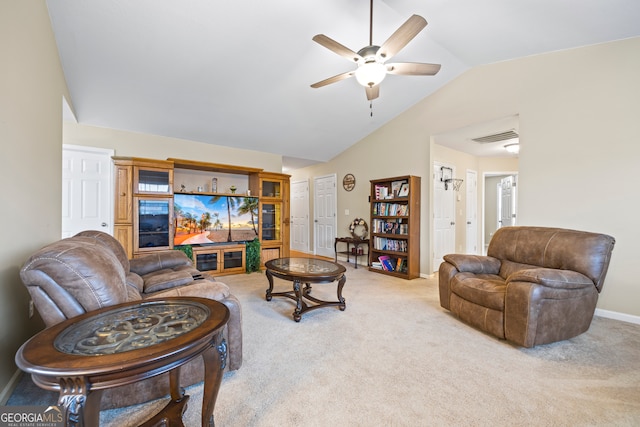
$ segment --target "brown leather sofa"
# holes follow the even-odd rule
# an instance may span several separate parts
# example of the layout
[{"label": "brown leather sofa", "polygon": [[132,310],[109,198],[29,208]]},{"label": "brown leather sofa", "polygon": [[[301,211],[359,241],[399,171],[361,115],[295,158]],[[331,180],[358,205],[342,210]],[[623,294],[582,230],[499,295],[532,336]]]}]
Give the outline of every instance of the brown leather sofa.
[{"label": "brown leather sofa", "polygon": [[[230,318],[224,330],[224,336],[227,343],[228,358],[225,370],[238,370],[242,363],[242,320],[241,309],[238,299],[230,293],[228,286],[211,278],[194,268],[190,259],[180,251],[169,251],[129,260],[119,242],[109,234],[98,231],[84,231],[72,237],[55,242],[37,251],[25,263],[20,272],[21,279],[26,286],[40,315],[47,327],[89,311],[124,302],[174,296],[191,296],[204,297],[220,301],[227,306],[230,312]],[[167,395],[169,390],[168,374],[158,376],[125,386],[104,391],[101,402],[102,409],[132,405]],[[181,386],[188,386],[203,381],[204,372],[202,358],[196,358],[181,368]]]},{"label": "brown leather sofa", "polygon": [[594,314],[598,297],[603,286],[615,240],[608,235],[557,228],[535,227],[505,227],[497,230],[490,242],[486,256],[454,254],[446,255],[439,269],[440,304],[462,320],[486,332],[524,347],[529,347],[564,340],[578,335],[588,330]]}]

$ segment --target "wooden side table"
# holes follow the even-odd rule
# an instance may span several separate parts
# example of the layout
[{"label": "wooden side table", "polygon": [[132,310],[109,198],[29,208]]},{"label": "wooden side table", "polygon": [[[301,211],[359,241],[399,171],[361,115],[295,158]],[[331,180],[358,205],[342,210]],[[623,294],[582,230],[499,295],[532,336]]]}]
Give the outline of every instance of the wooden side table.
[{"label": "wooden side table", "polygon": [[[359,266],[357,261],[359,256],[367,257],[368,261],[368,251],[366,254],[364,251],[364,247],[368,248],[369,244],[369,239],[362,239],[351,237],[336,237],[334,243],[335,259],[336,263],[338,254],[347,254],[347,262],[350,262],[350,256],[353,255],[354,257],[354,267],[356,268]],[[347,250],[339,252],[337,249],[338,243],[347,243]],[[353,250],[355,251],[350,251],[351,245]],[[367,266],[369,263],[367,262]]]},{"label": "wooden side table", "polygon": [[172,297],[163,299],[130,302],[112,306],[69,319],[42,331],[23,344],[16,354],[15,361],[19,368],[31,375],[34,382],[43,389],[59,391],[58,405],[64,406],[66,426],[98,426],[102,390],[139,381],[169,371],[171,402],[160,412],[142,426],[169,425],[182,425],[182,417],[188,397],[179,385],[179,367],[201,354],[205,365],[202,425],[214,426],[213,412],[227,357],[226,343],[222,336],[222,331],[229,318],[229,311],[221,302],[203,298]]}]

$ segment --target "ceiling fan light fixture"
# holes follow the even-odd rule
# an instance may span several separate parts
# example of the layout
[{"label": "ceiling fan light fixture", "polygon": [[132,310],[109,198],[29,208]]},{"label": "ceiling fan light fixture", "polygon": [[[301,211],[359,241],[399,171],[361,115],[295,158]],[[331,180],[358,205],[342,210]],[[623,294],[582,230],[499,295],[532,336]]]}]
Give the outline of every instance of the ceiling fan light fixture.
[{"label": "ceiling fan light fixture", "polygon": [[377,85],[382,82],[385,77],[387,73],[386,65],[378,62],[372,61],[363,64],[358,67],[355,72],[355,77],[359,84],[365,87],[372,87]]}]

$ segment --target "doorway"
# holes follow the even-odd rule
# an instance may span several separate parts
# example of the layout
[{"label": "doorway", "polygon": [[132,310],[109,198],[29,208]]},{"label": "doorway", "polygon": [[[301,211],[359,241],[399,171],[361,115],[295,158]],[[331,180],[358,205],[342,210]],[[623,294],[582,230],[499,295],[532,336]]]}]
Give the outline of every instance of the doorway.
[{"label": "doorway", "polygon": [[113,213],[112,172],[112,162],[113,150],[63,144],[62,169],[62,238],[70,237],[84,230],[99,230],[112,234],[113,230],[112,217]]},{"label": "doorway", "polygon": [[309,180],[291,182],[291,250],[307,253],[309,252]]},{"label": "doorway", "polygon": [[517,221],[517,187],[518,172],[488,172],[483,174],[484,193],[483,210],[483,254],[486,254],[488,245],[496,230],[502,226],[511,225],[516,225]]},{"label": "doorway", "polygon": [[433,235],[434,249],[432,263],[434,271],[437,271],[440,265],[443,261],[443,256],[455,252],[455,203],[454,190],[449,184],[447,187],[443,181],[443,173],[449,175],[445,176],[451,178],[455,176],[455,167],[451,165],[438,162],[434,162],[433,167],[433,212],[434,226]]},{"label": "doorway", "polygon": [[337,225],[336,208],[336,200],[337,196],[336,189],[336,174],[314,178],[314,252],[316,255],[334,258],[334,247]]}]

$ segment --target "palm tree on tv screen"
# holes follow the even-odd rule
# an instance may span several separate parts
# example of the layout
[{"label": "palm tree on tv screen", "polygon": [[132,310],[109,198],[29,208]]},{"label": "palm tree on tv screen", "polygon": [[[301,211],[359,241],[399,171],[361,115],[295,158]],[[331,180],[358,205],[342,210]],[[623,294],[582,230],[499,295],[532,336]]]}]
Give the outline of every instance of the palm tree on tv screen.
[{"label": "palm tree on tv screen", "polygon": [[256,228],[256,223],[255,219],[258,213],[258,199],[256,198],[244,197],[241,205],[239,206],[238,211],[241,214],[250,214],[251,218],[251,223],[255,234],[258,235],[258,232]]},{"label": "palm tree on tv screen", "polygon": [[215,217],[215,221],[213,225],[214,229],[214,230],[218,230],[222,228],[222,224],[219,218],[219,212],[213,212],[213,216]]},{"label": "palm tree on tv screen", "polygon": [[231,209],[234,208],[234,209],[238,206],[240,197],[224,196],[213,196],[209,203],[214,204],[220,200],[221,198],[226,197],[227,201],[228,221],[228,234],[227,241],[232,242],[231,230],[232,226],[231,219]]},{"label": "palm tree on tv screen", "polygon": [[200,228],[203,233],[205,231],[210,227],[211,223],[211,213],[207,212],[206,212],[201,215],[201,218],[199,224]]}]

